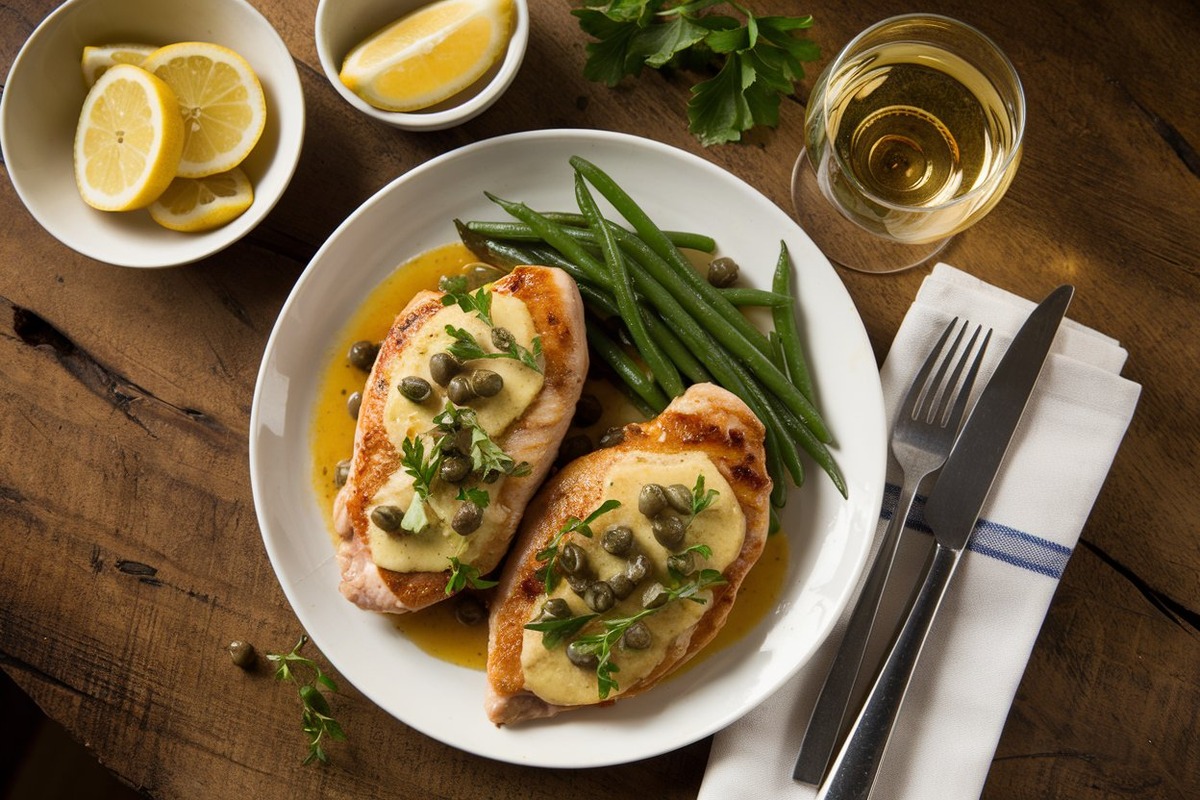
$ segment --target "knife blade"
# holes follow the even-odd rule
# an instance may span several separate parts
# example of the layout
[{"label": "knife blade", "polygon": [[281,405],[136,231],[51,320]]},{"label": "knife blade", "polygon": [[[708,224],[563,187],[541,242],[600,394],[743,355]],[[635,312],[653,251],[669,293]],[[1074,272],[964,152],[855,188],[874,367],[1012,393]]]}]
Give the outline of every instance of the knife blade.
[{"label": "knife blade", "polygon": [[1031,314],[1015,337],[979,398],[925,504],[924,517],[940,544],[961,550],[967,542],[1019,422],[1074,291],[1072,286],[1064,285],[1053,291]]},{"label": "knife blade", "polygon": [[977,401],[926,502],[923,517],[934,533],[935,543],[920,586],[912,600],[908,612],[862,708],[819,791],[817,800],[867,800],[922,648],[935,617],[1035,385],[1075,289],[1066,284],[1052,291],[1035,309],[1017,333]]}]

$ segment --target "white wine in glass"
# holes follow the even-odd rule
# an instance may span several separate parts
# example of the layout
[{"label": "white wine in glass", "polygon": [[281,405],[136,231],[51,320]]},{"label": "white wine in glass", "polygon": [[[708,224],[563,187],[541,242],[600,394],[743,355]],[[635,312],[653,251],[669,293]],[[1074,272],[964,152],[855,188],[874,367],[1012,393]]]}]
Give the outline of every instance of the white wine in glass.
[{"label": "white wine in glass", "polygon": [[984,35],[960,22],[933,15],[906,15],[881,22],[859,35],[843,49],[816,81],[806,113],[805,146],[793,173],[793,197],[801,224],[832,261],[861,271],[890,272],[920,264],[939,252],[951,236],[977,221],[999,201],[1010,183],[1019,162],[1024,126],[1024,96],[1012,64]]}]

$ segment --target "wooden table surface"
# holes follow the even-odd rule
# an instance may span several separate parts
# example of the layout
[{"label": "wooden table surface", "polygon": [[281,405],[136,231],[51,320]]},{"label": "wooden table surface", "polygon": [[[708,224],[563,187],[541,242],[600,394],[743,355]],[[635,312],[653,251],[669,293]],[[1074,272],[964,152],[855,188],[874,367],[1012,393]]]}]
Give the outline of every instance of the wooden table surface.
[{"label": "wooden table surface", "polygon": [[[230,639],[247,639],[263,650],[287,650],[302,631],[271,570],[260,538],[248,476],[247,435],[255,376],[272,325],[300,272],[336,225],[386,182],[439,154],[494,135],[556,126],[632,132],[697,153],[750,182],[786,210],[791,162],[799,149],[806,81],[783,107],[779,126],[739,144],[703,149],[685,130],[686,79],[650,73],[615,90],[582,78],[584,38],[564,0],[534,0],[528,58],[502,103],[463,127],[439,133],[404,133],[357,115],[331,88],[320,69],[311,32],[317,0],[251,0],[278,29],[298,63],[309,113],[305,148],[295,177],[277,209],[243,241],[202,263],[168,270],[131,270],[91,261],[52,239],[24,209],[9,181],[0,182],[0,443],[0,513],[5,545],[0,553],[0,667],[122,780],[156,798],[398,797],[403,798],[690,798],[697,793],[709,748],[707,740],[641,763],[582,772],[517,767],[465,754],[410,730],[345,685],[335,708],[352,741],[331,747],[332,765],[303,768],[297,701],[262,669],[248,675],[232,665],[224,649]],[[1010,56],[1025,81],[1029,120],[1024,161],[1006,198],[984,221],[952,243],[943,258],[1003,288],[1034,298],[1063,281],[1078,286],[1070,316],[1121,340],[1130,353],[1125,375],[1144,386],[1139,408],[1058,590],[1007,722],[983,798],[1193,798],[1200,783],[1200,509],[1195,487],[1200,409],[1193,383],[1200,360],[1200,79],[1200,7],[1190,0],[1141,3],[1022,0],[998,4],[931,0],[919,8],[962,18],[990,34]],[[889,276],[841,273],[881,360],[927,269]],[[809,78],[857,31],[886,16],[915,9],[898,1],[813,2],[784,5],[816,16],[811,35],[824,52]],[[6,74],[25,38],[56,4],[42,0],[5,0],[0,6],[0,74]]]}]

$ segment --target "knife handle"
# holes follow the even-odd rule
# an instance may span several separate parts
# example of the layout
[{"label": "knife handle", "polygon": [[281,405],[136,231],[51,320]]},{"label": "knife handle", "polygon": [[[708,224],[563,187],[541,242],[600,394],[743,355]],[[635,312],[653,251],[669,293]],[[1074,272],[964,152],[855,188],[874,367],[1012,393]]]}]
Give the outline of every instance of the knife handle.
[{"label": "knife handle", "polygon": [[852,696],[905,523],[913,502],[920,476],[904,475],[899,500],[887,527],[877,554],[858,597],[808,723],[793,772],[793,779],[813,785],[821,784],[834,751],[852,700]]},{"label": "knife handle", "polygon": [[872,786],[923,645],[961,556],[961,551],[936,544],[921,586],[915,596],[903,625],[864,704],[832,766],[829,776],[817,796],[817,800],[866,800],[871,791]]}]

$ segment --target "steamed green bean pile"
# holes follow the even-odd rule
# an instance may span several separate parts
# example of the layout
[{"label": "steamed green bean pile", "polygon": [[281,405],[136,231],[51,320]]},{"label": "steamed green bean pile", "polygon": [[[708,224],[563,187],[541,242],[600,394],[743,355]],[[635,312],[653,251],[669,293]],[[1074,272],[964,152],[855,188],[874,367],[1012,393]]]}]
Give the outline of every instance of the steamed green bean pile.
[{"label": "steamed green bean pile", "polygon": [[[717,243],[702,234],[662,230],[616,182],[593,163],[572,156],[578,212],[540,212],[522,203],[486,195],[513,218],[505,222],[456,221],[462,241],[482,260],[503,267],[532,263],[560,267],[575,279],[588,310],[587,335],[592,351],[620,378],[632,399],[649,415],[659,412],[691,383],[715,382],[743,399],[765,425],[768,469],[775,484],[771,504],[780,509],[786,500],[788,484],[801,485],[805,477],[799,451],[811,456],[845,497],[846,483],[827,446],[833,439],[813,402],[814,392],[798,328],[791,282],[791,264],[786,245],[782,241],[771,290],[714,286],[695,269],[682,249],[713,253]],[[746,305],[769,308],[774,330],[764,334],[741,311]],[[603,217],[592,190],[599,193],[624,220],[625,225]]]}]

